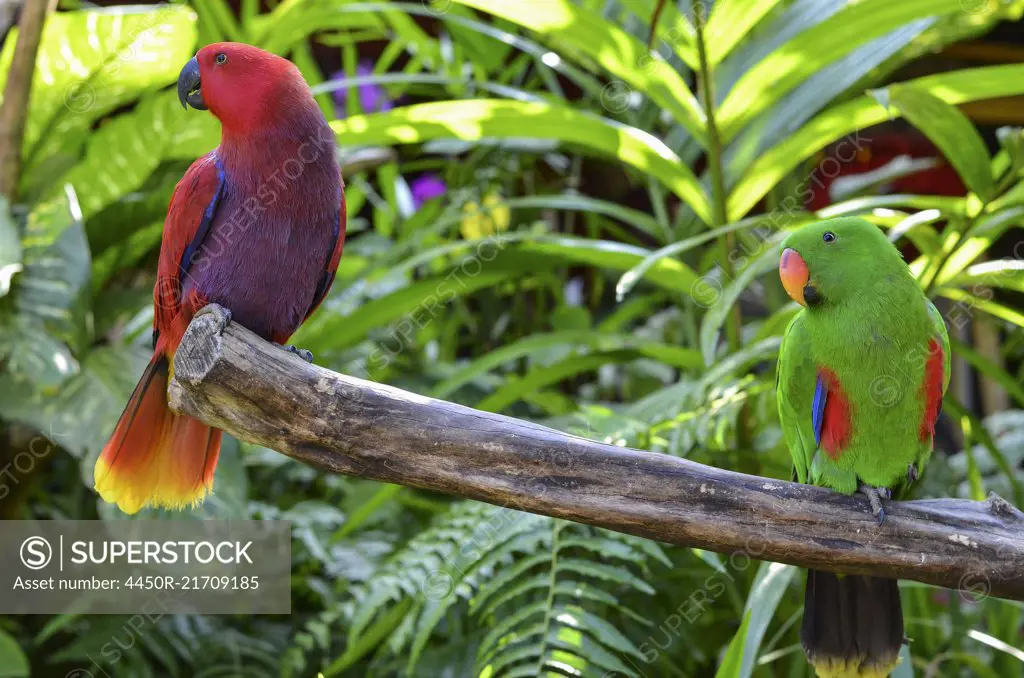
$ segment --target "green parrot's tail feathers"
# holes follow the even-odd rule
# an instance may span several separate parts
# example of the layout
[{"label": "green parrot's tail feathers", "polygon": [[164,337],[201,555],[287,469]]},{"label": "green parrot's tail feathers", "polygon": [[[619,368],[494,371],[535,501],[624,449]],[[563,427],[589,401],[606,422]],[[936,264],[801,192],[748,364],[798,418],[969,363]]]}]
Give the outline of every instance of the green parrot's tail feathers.
[{"label": "green parrot's tail feathers", "polygon": [[812,570],[808,572],[801,638],[804,649],[819,678],[886,678],[899,662],[899,654],[904,636],[903,618],[897,580],[874,577],[842,575]]}]

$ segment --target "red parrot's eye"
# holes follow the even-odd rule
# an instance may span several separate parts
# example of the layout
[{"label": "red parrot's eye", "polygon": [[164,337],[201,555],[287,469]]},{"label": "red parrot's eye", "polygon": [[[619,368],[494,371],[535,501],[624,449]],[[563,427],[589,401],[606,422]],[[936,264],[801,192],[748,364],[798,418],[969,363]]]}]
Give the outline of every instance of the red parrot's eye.
[{"label": "red parrot's eye", "polygon": [[227,59],[227,55],[224,53],[218,53],[215,58],[215,60],[218,65],[226,63]]}]

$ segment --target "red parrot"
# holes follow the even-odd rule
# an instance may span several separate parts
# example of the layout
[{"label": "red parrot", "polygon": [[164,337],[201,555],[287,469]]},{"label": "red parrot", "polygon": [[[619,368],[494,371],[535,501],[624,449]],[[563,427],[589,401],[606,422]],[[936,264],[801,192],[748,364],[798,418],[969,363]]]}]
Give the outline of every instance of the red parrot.
[{"label": "red parrot", "polygon": [[[345,241],[346,210],[341,173],[335,155],[334,135],[298,69],[287,60],[243,43],[215,43],[202,48],[182,69],[176,87],[182,106],[209,111],[222,123],[221,145],[192,164],[174,190],[165,222],[154,292],[154,354],[95,466],[95,486],[101,497],[130,515],[147,506],[178,508],[199,504],[212,489],[222,433],[191,417],[175,414],[168,407],[166,394],[175,351],[195,313],[212,302],[228,310],[232,319],[266,339],[282,345],[320,304],[332,285]],[[310,352],[285,347],[311,361]]]}]

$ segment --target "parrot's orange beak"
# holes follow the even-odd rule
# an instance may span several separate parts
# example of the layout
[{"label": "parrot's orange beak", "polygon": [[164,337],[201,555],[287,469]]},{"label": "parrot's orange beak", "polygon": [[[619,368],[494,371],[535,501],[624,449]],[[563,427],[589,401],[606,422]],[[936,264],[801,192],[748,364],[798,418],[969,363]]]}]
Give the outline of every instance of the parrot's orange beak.
[{"label": "parrot's orange beak", "polygon": [[799,253],[789,247],[782,252],[780,263],[780,277],[786,291],[791,298],[802,306],[808,305],[805,299],[804,289],[808,285],[810,274],[806,263]]}]

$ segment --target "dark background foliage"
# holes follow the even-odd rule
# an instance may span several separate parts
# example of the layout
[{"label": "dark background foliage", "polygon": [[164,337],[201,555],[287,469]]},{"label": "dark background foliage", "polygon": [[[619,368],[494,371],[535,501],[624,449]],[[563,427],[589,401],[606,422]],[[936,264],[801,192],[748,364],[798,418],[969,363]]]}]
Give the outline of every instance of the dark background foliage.
[{"label": "dark background foliage", "polygon": [[[349,205],[349,235],[336,285],[327,303],[294,339],[332,369],[621,444],[775,478],[790,475],[774,401],[774,363],[783,329],[796,310],[777,281],[778,243],[787,230],[825,215],[862,214],[887,230],[947,320],[956,356],[935,455],[917,495],[983,497],[992,490],[1022,505],[1024,221],[1024,51],[1019,0],[769,0],[667,1],[648,52],[655,0],[448,0],[436,3],[333,0],[194,0],[143,7],[62,2],[44,34],[28,116],[19,199],[0,203],[0,417],[3,518],[125,518],[92,493],[91,468],[146,360],[155,264],[169,192],[190,162],[218,143],[214,119],[180,109],[171,85],[198,45],[225,39],[250,42],[287,56],[300,67],[337,134]],[[136,627],[126,617],[42,616],[0,619],[0,676],[582,676],[810,676],[798,644],[802,576],[789,566],[649,542],[587,527],[410,489],[314,473],[274,451],[225,442],[213,497],[197,510],[168,518],[247,517],[293,521],[293,614],[289,617],[168,617]],[[1024,677],[1022,605],[905,582],[902,589],[911,649],[896,675]],[[0,85],[5,81],[15,38],[13,4],[1,11]]]}]

